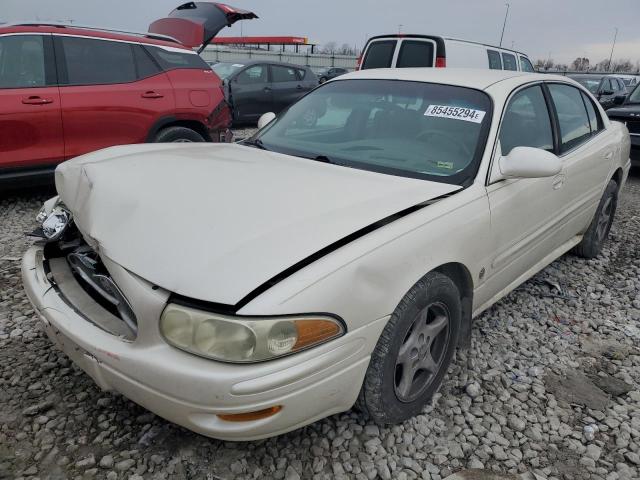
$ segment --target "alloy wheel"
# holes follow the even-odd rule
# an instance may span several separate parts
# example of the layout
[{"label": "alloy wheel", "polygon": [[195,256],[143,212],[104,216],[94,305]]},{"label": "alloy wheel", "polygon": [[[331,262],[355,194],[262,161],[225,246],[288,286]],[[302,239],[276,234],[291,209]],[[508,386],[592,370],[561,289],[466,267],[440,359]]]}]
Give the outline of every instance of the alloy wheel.
[{"label": "alloy wheel", "polygon": [[609,196],[606,200],[602,207],[600,214],[597,221],[596,232],[597,238],[599,242],[603,242],[607,236],[610,226],[612,220],[614,204],[613,197]]},{"label": "alloy wheel", "polygon": [[417,315],[407,332],[401,346],[396,360],[394,388],[397,398],[402,402],[411,402],[420,396],[431,384],[439,371],[444,358],[450,332],[449,326],[450,315],[446,305],[440,302],[435,302],[422,309]]}]

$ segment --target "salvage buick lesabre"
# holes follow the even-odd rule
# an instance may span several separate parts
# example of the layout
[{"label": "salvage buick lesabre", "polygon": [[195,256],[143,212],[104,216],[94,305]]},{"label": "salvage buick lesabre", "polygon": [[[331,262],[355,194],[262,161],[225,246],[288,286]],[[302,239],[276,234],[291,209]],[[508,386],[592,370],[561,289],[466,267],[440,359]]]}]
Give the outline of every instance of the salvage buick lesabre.
[{"label": "salvage buick lesabre", "polygon": [[443,69],[357,71],[326,83],[299,101],[245,142],[231,145],[154,145],[114,147],[70,160],[56,169],[57,197],[47,202],[39,215],[42,240],[27,251],[22,269],[26,290],[50,338],[104,389],[117,391],[166,419],[214,438],[249,440],[280,434],[356,405],[375,422],[398,423],[420,413],[442,381],[455,349],[468,342],[473,318],[569,249],[586,258],[597,257],[606,239],[629,168],[629,136],[624,124],[610,121],[588,91],[566,77],[508,72]]}]

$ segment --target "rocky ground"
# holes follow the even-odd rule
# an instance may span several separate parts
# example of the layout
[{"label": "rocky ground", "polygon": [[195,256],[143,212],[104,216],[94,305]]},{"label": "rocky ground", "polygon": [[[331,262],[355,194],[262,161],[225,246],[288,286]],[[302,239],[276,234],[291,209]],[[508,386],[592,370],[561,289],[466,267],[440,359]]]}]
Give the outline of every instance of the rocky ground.
[{"label": "rocky ground", "polygon": [[475,321],[471,350],[459,353],[439,394],[423,414],[401,425],[385,429],[364,421],[355,410],[332,417],[286,435],[253,443],[231,443],[207,439],[164,421],[117,394],[101,392],[90,379],[53,348],[41,330],[22,288],[19,272],[19,258],[29,243],[22,234],[33,227],[33,220],[45,195],[37,192],[0,198],[0,479],[182,479],[281,478],[440,479],[465,468],[477,468],[547,479],[640,479],[640,172],[636,172],[624,194],[609,242],[600,258],[589,262],[566,254]]}]

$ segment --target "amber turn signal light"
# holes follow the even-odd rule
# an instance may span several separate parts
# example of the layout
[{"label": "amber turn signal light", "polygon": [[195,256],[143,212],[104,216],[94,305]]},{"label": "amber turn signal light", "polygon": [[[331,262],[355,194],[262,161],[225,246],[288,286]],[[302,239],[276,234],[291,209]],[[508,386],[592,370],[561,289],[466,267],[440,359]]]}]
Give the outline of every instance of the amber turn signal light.
[{"label": "amber turn signal light", "polygon": [[234,414],[222,414],[216,415],[222,420],[232,422],[245,422],[259,420],[272,416],[282,410],[282,406],[275,406],[265,409],[252,412]]}]

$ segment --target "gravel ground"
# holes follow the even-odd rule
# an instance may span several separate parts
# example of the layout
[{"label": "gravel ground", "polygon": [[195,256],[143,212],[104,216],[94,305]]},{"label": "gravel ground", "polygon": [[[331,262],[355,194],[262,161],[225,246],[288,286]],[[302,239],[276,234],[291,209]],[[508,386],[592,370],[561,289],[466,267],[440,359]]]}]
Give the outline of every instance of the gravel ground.
[{"label": "gravel ground", "polygon": [[45,196],[36,192],[0,199],[0,478],[61,479],[182,479],[281,478],[440,479],[470,467],[546,479],[640,479],[640,213],[640,172],[636,172],[626,188],[609,241],[601,257],[590,262],[566,254],[475,321],[471,350],[459,353],[440,391],[423,414],[399,426],[384,429],[363,420],[355,411],[337,415],[286,435],[249,444],[209,440],[164,421],[117,394],[101,392],[94,383],[51,346],[26,298],[19,275],[19,258],[29,243],[24,237]]}]

